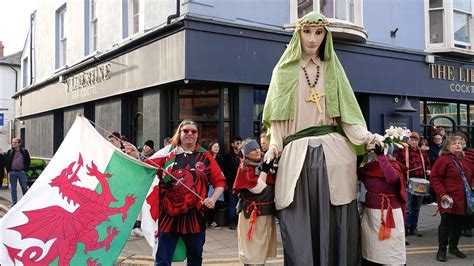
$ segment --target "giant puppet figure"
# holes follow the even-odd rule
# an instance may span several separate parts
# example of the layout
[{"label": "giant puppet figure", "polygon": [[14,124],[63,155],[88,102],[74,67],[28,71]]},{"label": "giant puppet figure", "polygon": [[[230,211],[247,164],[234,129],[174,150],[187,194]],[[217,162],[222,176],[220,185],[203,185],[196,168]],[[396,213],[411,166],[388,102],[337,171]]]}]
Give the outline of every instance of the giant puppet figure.
[{"label": "giant puppet figure", "polygon": [[319,13],[311,12],[299,20],[289,45],[274,69],[263,113],[263,123],[270,131],[270,147],[264,160],[268,162],[280,156],[275,191],[275,203],[280,215],[280,226],[284,249],[285,265],[356,265],[360,263],[360,225],[356,202],[357,190],[356,155],[365,151],[363,144],[374,145],[383,141],[383,137],[368,131],[364,119],[346,75],[335,53],[327,19]]}]

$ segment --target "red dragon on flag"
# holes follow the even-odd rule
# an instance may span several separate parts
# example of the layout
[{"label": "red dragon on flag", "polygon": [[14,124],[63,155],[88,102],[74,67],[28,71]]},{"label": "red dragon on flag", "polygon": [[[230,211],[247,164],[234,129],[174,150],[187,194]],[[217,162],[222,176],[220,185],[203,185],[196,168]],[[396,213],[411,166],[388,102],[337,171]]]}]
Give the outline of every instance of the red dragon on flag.
[{"label": "red dragon on flag", "polygon": [[[101,193],[72,184],[80,180],[77,174],[79,169],[83,167],[83,160],[80,154],[77,162],[73,162],[50,182],[51,187],[58,187],[63,199],[67,197],[67,201],[79,204],[78,208],[72,213],[59,206],[52,206],[36,210],[24,211],[29,220],[26,224],[9,228],[20,233],[23,238],[36,238],[41,240],[45,243],[51,240],[56,239],[53,245],[43,259],[36,260],[43,255],[40,247],[29,247],[19,256],[21,250],[6,246],[11,259],[20,261],[27,265],[47,265],[59,256],[59,265],[68,265],[76,251],[78,241],[84,243],[85,247],[84,253],[104,247],[108,250],[113,239],[118,233],[117,228],[107,227],[107,236],[104,240],[98,241],[99,237],[96,227],[103,222],[109,220],[109,216],[121,213],[123,222],[127,217],[127,211],[136,199],[133,195],[127,195],[123,207],[115,208],[108,206],[113,202],[117,201],[111,192],[106,179],[111,177],[111,174],[105,174],[99,171],[93,161],[86,167],[88,176],[97,178],[102,188]],[[95,265],[95,260],[89,258],[88,265]]]}]

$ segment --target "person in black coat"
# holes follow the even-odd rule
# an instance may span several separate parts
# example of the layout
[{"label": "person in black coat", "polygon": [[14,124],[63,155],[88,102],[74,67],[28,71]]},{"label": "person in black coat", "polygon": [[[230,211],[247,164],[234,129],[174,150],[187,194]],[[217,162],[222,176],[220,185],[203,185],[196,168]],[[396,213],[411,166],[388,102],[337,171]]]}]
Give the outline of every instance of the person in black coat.
[{"label": "person in black coat", "polygon": [[236,208],[238,200],[238,197],[232,193],[232,190],[236,176],[238,168],[240,164],[240,149],[242,146],[242,139],[239,137],[234,137],[231,142],[231,149],[229,153],[224,156],[223,170],[226,180],[228,191],[228,213],[229,229],[234,230],[236,229],[237,219]]},{"label": "person in black coat", "polygon": [[27,171],[30,165],[31,161],[29,153],[26,149],[22,147],[22,140],[19,138],[14,138],[12,141],[12,149],[7,151],[6,156],[8,160],[6,165],[9,177],[11,188],[12,206],[17,203],[17,181],[19,181],[23,195],[28,191],[26,171]]}]

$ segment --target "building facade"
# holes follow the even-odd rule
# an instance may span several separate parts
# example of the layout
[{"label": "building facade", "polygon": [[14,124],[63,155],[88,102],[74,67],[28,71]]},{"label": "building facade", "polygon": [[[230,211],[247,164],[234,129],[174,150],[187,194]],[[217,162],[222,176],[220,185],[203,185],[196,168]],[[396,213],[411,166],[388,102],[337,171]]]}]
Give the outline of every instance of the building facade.
[{"label": "building facade", "polygon": [[[461,128],[472,134],[474,116],[473,9],[473,0],[446,1],[332,0],[257,0],[239,1],[191,0],[172,1],[142,0],[100,1],[94,0],[74,1],[54,0],[42,4],[32,16],[32,29],[22,57],[22,90],[15,94],[18,126],[15,133],[22,136],[33,156],[52,157],[78,113],[83,113],[103,135],[118,130],[139,147],[147,138],[161,144],[164,138],[172,135],[173,128],[184,118],[195,119],[201,126],[201,141],[205,144],[217,139],[227,150],[233,136],[256,137],[261,129],[261,114],[272,70],[290,39],[297,19],[311,10],[320,10],[330,19],[337,53],[344,67],[361,106],[370,130],[381,133],[389,125],[407,126],[428,136],[435,126],[445,126],[450,131]],[[416,110],[410,114],[395,111],[407,98]]]},{"label": "building facade", "polygon": [[4,56],[3,52],[4,46],[0,40],[0,151],[5,152],[12,147],[10,144],[14,129],[15,111],[15,103],[12,97],[17,91],[20,78],[20,65],[21,51],[10,55]]}]

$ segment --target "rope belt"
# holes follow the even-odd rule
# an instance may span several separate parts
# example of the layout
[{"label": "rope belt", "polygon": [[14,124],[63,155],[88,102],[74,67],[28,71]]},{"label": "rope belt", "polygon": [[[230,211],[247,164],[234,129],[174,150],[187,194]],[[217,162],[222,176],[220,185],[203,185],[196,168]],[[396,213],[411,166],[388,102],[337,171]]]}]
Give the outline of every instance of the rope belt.
[{"label": "rope belt", "polygon": [[260,202],[252,201],[245,199],[243,200],[248,204],[245,210],[247,213],[251,212],[251,214],[249,220],[250,227],[247,233],[247,239],[250,240],[252,239],[253,233],[254,232],[257,218],[261,213],[259,206],[269,205],[274,204],[274,201],[264,202]]},{"label": "rope belt", "polygon": [[[378,239],[382,241],[390,238],[391,234],[391,229],[395,227],[395,223],[393,215],[392,207],[391,203],[390,196],[395,196],[394,194],[390,194],[380,193],[377,195],[381,196],[381,226],[379,230]],[[385,220],[384,218],[384,203],[386,199],[387,201],[387,216]]]}]

